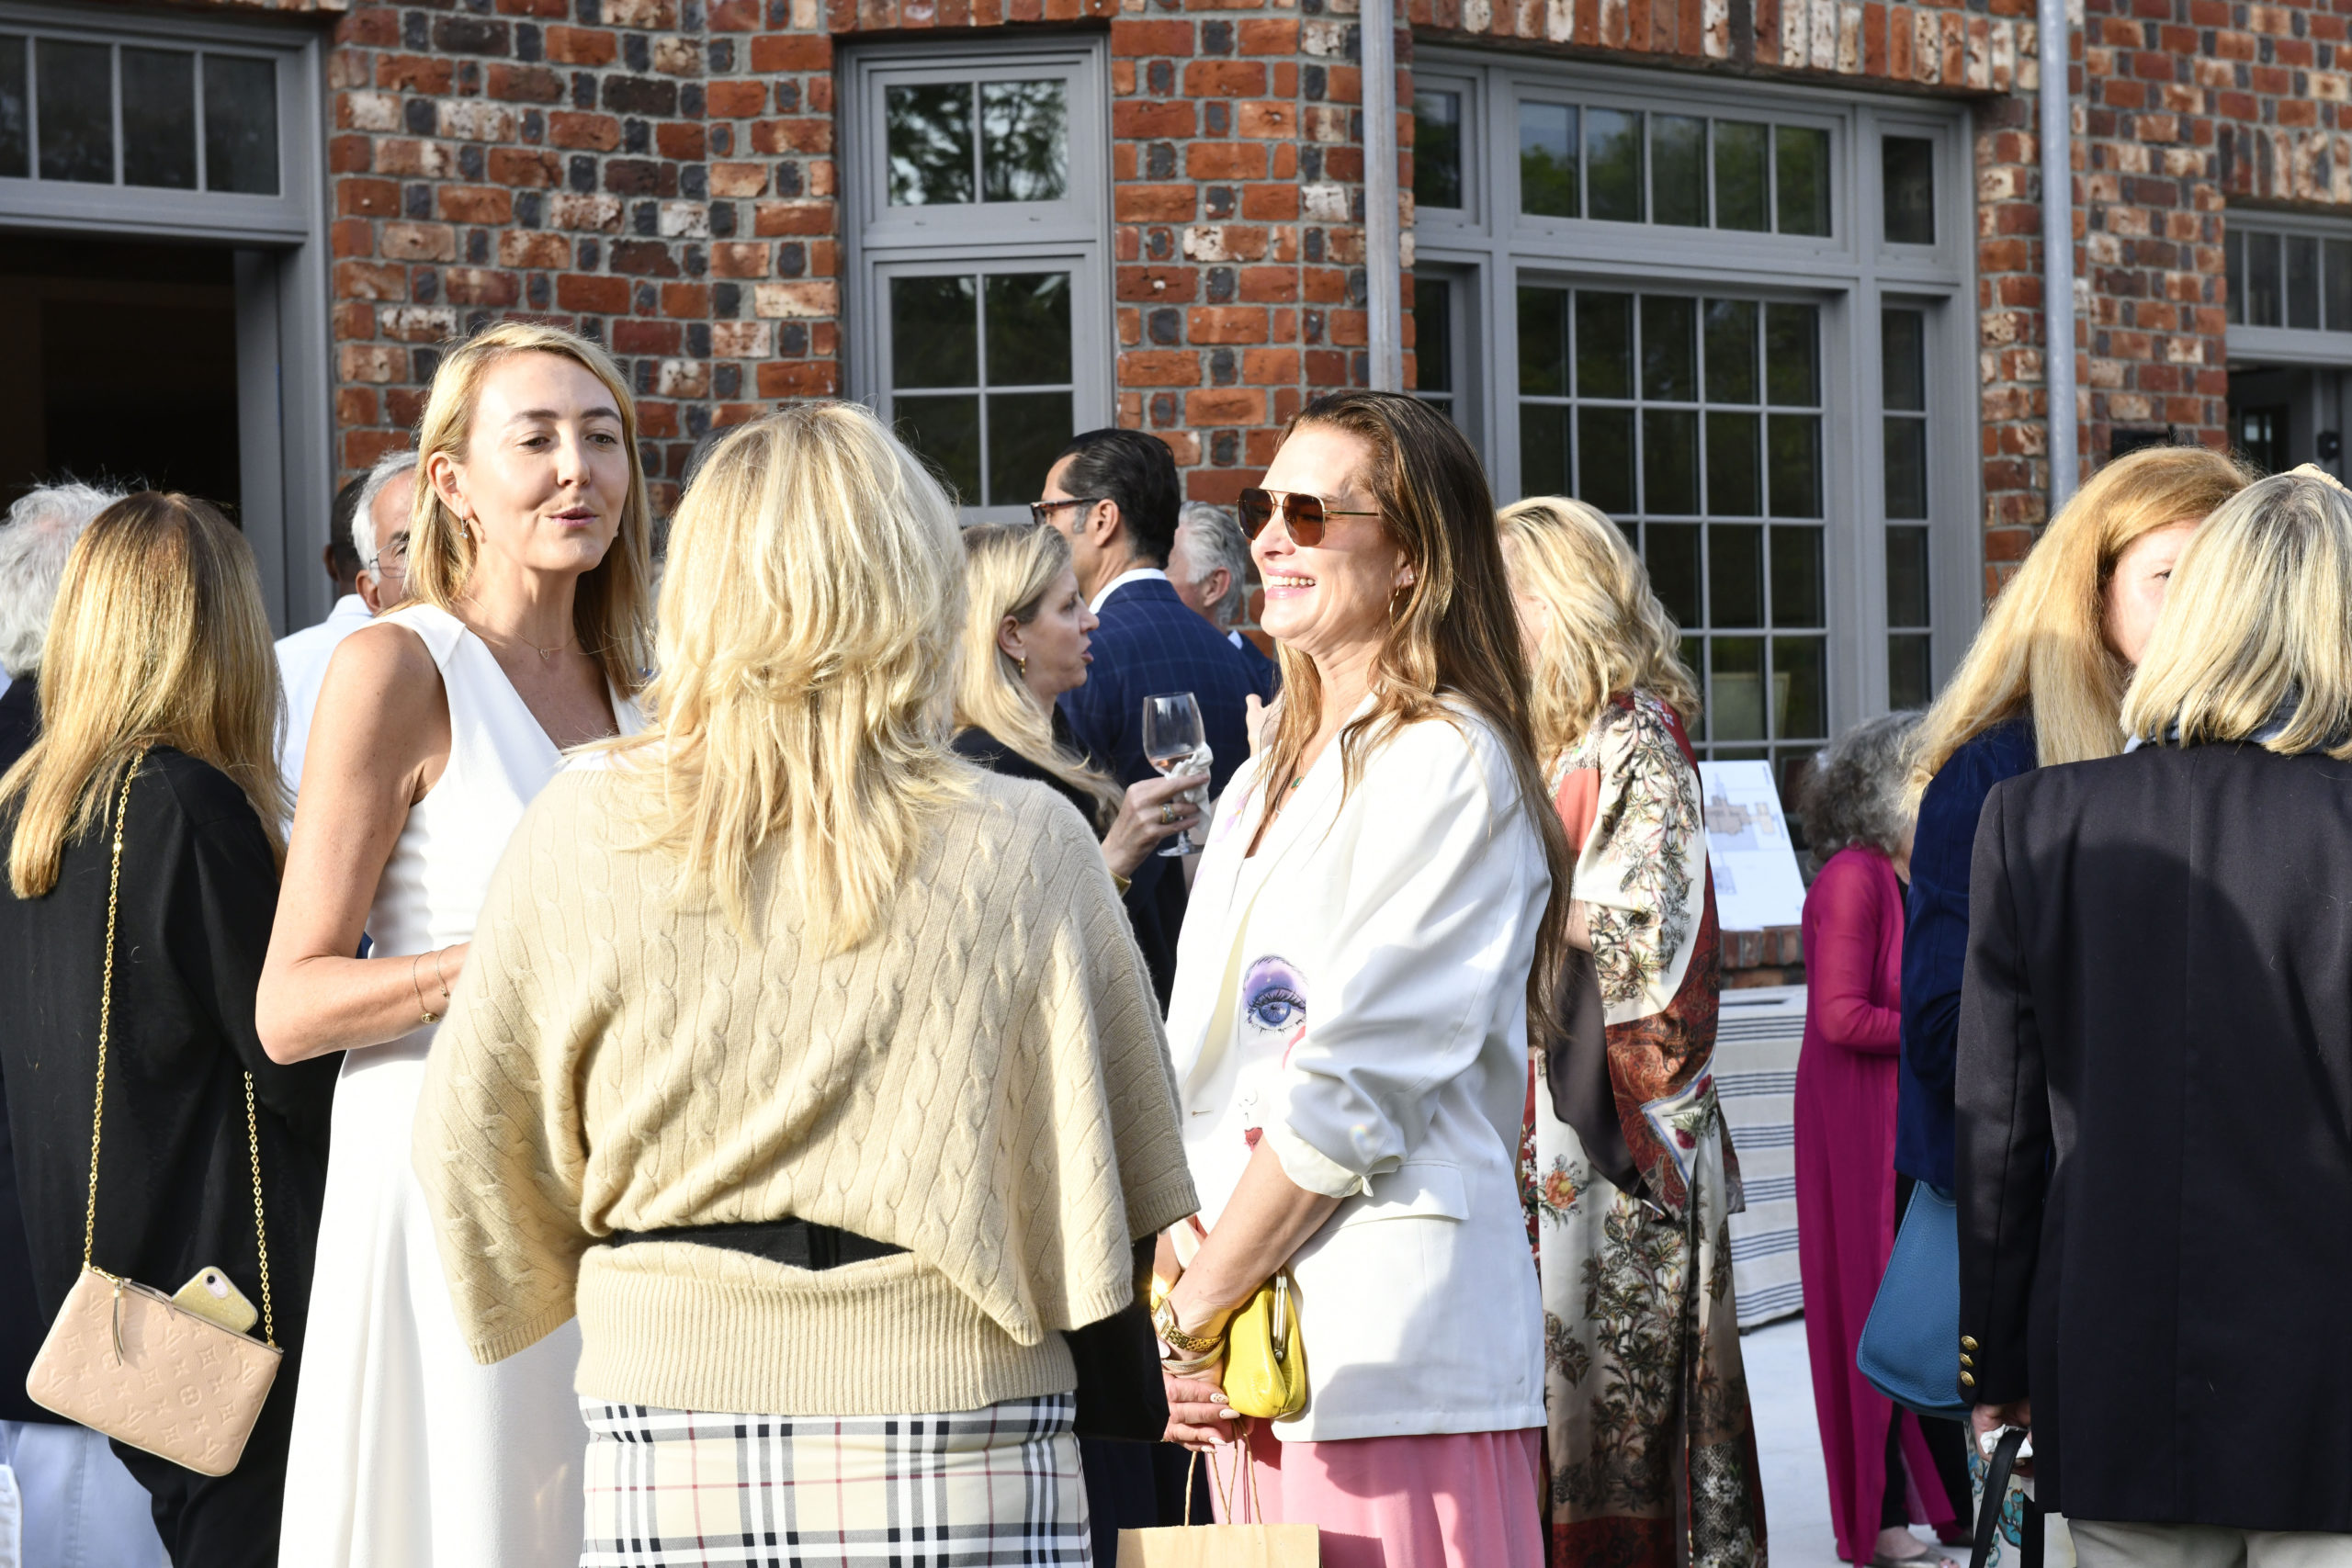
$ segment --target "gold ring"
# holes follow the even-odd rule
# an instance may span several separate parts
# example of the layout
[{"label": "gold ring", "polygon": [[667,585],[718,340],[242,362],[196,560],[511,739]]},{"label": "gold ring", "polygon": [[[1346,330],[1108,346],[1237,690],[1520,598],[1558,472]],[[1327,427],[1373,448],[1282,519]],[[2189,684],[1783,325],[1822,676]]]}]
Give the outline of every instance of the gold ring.
[{"label": "gold ring", "polygon": [[1163,804],[1159,810],[1159,818],[1163,825],[1172,824],[1175,818],[1175,814],[1172,805]]}]

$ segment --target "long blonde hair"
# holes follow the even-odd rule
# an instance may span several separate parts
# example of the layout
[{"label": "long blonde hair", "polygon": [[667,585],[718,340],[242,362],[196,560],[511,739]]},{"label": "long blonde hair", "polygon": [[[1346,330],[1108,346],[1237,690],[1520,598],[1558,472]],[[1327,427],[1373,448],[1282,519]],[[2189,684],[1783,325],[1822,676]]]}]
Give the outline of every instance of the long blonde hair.
[{"label": "long blonde hair", "polygon": [[435,374],[418,438],[406,582],[409,598],[456,615],[476,561],[477,545],[426,478],[436,455],[465,461],[482,379],[492,367],[515,354],[546,353],[571,360],[591,373],[611,394],[619,415],[631,478],[615,540],[603,560],[578,579],[573,609],[574,632],[615,689],[627,694],[639,685],[648,664],[648,604],[650,575],[649,504],[638,439],[637,413],[627,382],[604,348],[567,330],[537,322],[508,320],[488,327],[448,352]]},{"label": "long blonde hair", "polygon": [[2123,744],[2118,720],[2130,670],[2104,639],[2105,592],[2119,558],[2137,538],[2171,524],[2202,519],[2249,484],[2252,475],[2230,457],[2202,446],[2148,447],[2111,463],[2083,487],[2052,521],[1993,604],[1960,667],[1920,726],[1909,784],[1915,797],[1961,746],[2002,722],[2030,710],[2035,729],[2039,766],[2115,755]]},{"label": "long blonde hair", "polygon": [[171,747],[216,768],[234,781],[252,804],[274,852],[282,859],[279,828],[285,806],[274,742],[281,694],[258,571],[243,536],[207,502],[181,494],[141,491],[107,506],[90,525],[68,558],[41,653],[40,737],[0,781],[0,809],[21,803],[7,861],[11,887],[21,899],[45,896],[56,884],[63,847],[91,832],[108,814],[125,772],[147,747]]},{"label": "long blonde hair", "polygon": [[[1388,539],[1413,570],[1412,581],[1392,599],[1390,623],[1372,662],[1372,710],[1350,722],[1340,735],[1343,795],[1359,779],[1369,757],[1407,725],[1425,720],[1455,721],[1448,702],[1468,708],[1490,728],[1509,760],[1521,800],[1543,847],[1553,892],[1540,928],[1528,990],[1530,1038],[1540,1044],[1558,1030],[1557,982],[1564,956],[1573,863],[1537,757],[1522,646],[1501,556],[1491,496],[1481,464],[1456,426],[1419,399],[1395,393],[1352,390],[1322,396],[1302,409],[1283,434],[1315,425],[1353,434],[1372,452],[1364,476]],[[1296,776],[1300,760],[1322,723],[1320,679],[1313,661],[1288,645],[1279,646],[1283,692],[1269,728],[1256,787],[1278,792]]]},{"label": "long blonde hair", "polygon": [[2280,755],[2324,750],[2337,760],[2352,760],[2352,495],[2317,470],[2298,471],[2256,482],[2212,513],[2176,564],[2164,611],[2121,707],[2123,732],[2153,744],[2246,741],[2291,702],[2294,707],[2281,732],[2261,743]]},{"label": "long blonde hair", "polygon": [[853,949],[876,931],[925,838],[931,815],[968,789],[971,773],[949,750],[947,727],[965,589],[954,506],[935,479],[866,408],[819,400],[786,407],[734,432],[710,455],[673,516],[660,607],[658,673],[643,695],[651,721],[639,736],[613,742],[621,819],[682,868],[681,898],[714,893],[739,931],[748,929],[755,862],[773,842],[794,863],[811,942],[826,952]]},{"label": "long blonde hair", "polygon": [[1701,711],[1696,681],[1679,655],[1679,630],[1652,589],[1646,568],[1617,525],[1600,512],[1572,497],[1523,498],[1498,513],[1507,571],[1520,590],[1540,599],[1550,613],[1551,629],[1531,671],[1532,727],[1540,757],[1549,763],[1585,735],[1612,697],[1634,689],[1644,690],[1673,708],[1687,730],[1695,727]]},{"label": "long blonde hair", "polygon": [[964,530],[967,604],[962,631],[962,656],[955,699],[955,726],[982,728],[1030,763],[1098,801],[1097,817],[1105,820],[1119,808],[1123,792],[1106,775],[1087,766],[1057,743],[1048,713],[1041,710],[997,638],[1005,617],[1025,626],[1042,613],[1045,598],[1073,560],[1069,541],[1056,529],[1033,524],[981,524]]}]

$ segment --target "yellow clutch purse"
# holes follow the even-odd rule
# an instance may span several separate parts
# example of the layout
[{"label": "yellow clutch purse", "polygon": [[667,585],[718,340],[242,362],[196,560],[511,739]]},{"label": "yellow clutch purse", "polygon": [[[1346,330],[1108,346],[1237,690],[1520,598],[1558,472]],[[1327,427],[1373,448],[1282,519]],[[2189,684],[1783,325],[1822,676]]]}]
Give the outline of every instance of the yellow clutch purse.
[{"label": "yellow clutch purse", "polygon": [[1306,1408],[1308,1395],[1307,1371],[1294,1281],[1286,1268],[1271,1276],[1233,1319],[1228,1328],[1224,1388],[1230,1407],[1242,1416],[1271,1419],[1295,1416]]}]

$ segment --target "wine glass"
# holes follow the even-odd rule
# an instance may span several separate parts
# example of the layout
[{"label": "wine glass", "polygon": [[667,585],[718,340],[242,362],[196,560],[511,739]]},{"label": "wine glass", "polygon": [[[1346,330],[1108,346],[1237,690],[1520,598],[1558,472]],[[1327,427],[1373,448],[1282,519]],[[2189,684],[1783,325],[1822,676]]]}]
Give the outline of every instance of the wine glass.
[{"label": "wine glass", "polygon": [[[1162,775],[1208,774],[1214,753],[1205,741],[1203,718],[1195,695],[1190,692],[1147,695],[1143,705],[1143,747],[1148,761]],[[1157,853],[1162,856],[1183,856],[1199,852],[1188,830],[1177,832]],[[1204,798],[1204,789],[1188,794]]]}]

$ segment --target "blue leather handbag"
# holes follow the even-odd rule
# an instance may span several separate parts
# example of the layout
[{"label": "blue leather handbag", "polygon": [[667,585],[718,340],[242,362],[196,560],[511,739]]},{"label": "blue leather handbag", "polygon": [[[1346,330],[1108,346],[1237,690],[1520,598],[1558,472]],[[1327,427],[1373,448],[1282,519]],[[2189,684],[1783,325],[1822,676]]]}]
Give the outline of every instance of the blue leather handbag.
[{"label": "blue leather handbag", "polygon": [[1972,1408],[1959,1383],[1960,1292],[1957,1213],[1952,1197],[1923,1181],[1914,1187],[1890,1259],[1857,1347],[1856,1367],[1876,1389],[1902,1407],[1920,1416],[1964,1420]]}]

